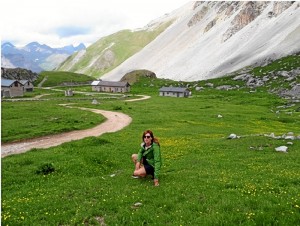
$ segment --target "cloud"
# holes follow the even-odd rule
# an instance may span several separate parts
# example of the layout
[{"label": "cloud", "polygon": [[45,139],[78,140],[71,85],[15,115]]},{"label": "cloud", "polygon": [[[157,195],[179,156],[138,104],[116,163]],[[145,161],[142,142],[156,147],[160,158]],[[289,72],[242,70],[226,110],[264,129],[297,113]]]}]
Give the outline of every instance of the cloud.
[{"label": "cloud", "polygon": [[158,0],[148,0],[144,1],[136,0],[105,0],[101,1],[97,0],[28,0],[24,1],[16,0],[1,0],[1,6],[0,23],[1,39],[10,41],[17,46],[23,46],[34,40],[42,44],[46,44],[52,47],[60,47],[71,44],[76,45],[83,43],[88,46],[102,37],[124,29],[132,29],[141,28],[151,21],[182,6],[189,1],[179,0],[166,0],[162,1]]}]

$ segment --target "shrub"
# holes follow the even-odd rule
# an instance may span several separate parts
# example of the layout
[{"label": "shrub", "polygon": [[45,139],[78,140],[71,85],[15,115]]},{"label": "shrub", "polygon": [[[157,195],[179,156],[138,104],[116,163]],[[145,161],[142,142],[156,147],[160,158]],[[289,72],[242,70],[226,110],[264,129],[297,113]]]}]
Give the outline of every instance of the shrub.
[{"label": "shrub", "polygon": [[44,164],[37,168],[39,169],[36,170],[36,174],[48,175],[49,174],[54,172],[55,170],[55,168],[52,163],[46,163]]},{"label": "shrub", "polygon": [[120,106],[115,106],[114,105],[113,110],[122,110],[122,107]]}]

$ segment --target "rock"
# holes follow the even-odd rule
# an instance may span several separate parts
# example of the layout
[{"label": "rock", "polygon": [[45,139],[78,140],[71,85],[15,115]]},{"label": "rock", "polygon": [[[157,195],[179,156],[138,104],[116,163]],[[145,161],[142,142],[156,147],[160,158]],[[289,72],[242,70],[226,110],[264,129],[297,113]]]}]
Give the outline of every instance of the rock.
[{"label": "rock", "polygon": [[286,140],[294,140],[295,139],[294,134],[293,132],[288,132],[288,133],[283,135],[282,137]]},{"label": "rock", "polygon": [[226,138],[229,139],[236,139],[241,137],[239,136],[238,136],[235,134],[231,134]]},{"label": "rock", "polygon": [[98,101],[95,99],[93,99],[92,102],[92,104],[98,104]]},{"label": "rock", "polygon": [[234,88],[230,85],[224,85],[216,87],[217,90],[227,90],[227,91],[232,89]]},{"label": "rock", "polygon": [[206,14],[207,13],[209,8],[208,7],[204,7],[202,8],[200,9],[202,10],[197,11],[190,20],[187,25],[189,26],[187,27],[190,27],[196,24],[203,19]]},{"label": "rock", "polygon": [[280,146],[274,149],[276,150],[275,151],[288,153],[287,152],[288,147],[286,146]]},{"label": "rock", "polygon": [[243,81],[247,81],[251,78],[252,80],[252,75],[250,74],[241,74],[236,76],[232,79],[235,81],[239,80]]},{"label": "rock", "polygon": [[252,78],[248,80],[246,84],[248,86],[246,87],[250,87],[254,88],[259,87],[264,85],[264,82],[259,78]]},{"label": "rock", "polygon": [[214,87],[214,84],[212,83],[207,83],[205,85],[208,87],[212,87],[210,88]]},{"label": "rock", "polygon": [[215,20],[210,21],[204,30],[204,32],[205,32],[209,31],[212,27],[216,25],[217,19],[213,19]]},{"label": "rock", "polygon": [[14,80],[28,80],[32,82],[34,82],[39,76],[39,74],[26,69],[20,68],[5,68],[1,67],[1,77],[4,78]]},{"label": "rock", "polygon": [[275,136],[275,134],[273,133],[269,134],[271,135],[265,134],[265,136],[275,139],[281,139],[281,136]]},{"label": "rock", "polygon": [[200,91],[204,89],[203,87],[196,87],[195,89],[196,91]]},{"label": "rock", "polygon": [[131,206],[131,208],[136,209],[142,206],[142,203],[138,202],[134,204]]},{"label": "rock", "polygon": [[285,136],[284,139],[287,140],[294,140],[296,138],[293,136]]}]

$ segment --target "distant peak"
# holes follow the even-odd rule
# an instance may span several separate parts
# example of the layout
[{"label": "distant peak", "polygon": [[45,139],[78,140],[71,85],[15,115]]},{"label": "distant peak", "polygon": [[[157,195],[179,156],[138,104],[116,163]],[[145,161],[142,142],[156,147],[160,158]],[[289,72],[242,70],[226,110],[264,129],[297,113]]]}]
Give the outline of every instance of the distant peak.
[{"label": "distant peak", "polygon": [[34,46],[41,45],[37,42],[32,42],[30,43],[29,43],[25,46]]},{"label": "distant peak", "polygon": [[8,42],[6,42],[2,44],[1,47],[2,48],[11,47],[15,47],[12,43]]},{"label": "distant peak", "polygon": [[81,43],[76,47],[73,48],[77,51],[81,50],[86,49],[86,46],[82,43]]}]

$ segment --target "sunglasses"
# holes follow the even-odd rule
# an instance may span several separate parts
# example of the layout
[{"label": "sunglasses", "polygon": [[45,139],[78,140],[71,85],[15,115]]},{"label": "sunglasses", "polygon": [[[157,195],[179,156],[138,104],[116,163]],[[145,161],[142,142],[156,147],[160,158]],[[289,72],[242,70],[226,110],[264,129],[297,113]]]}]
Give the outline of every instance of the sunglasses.
[{"label": "sunglasses", "polygon": [[148,139],[152,137],[150,136],[144,136],[144,138],[148,138]]}]

